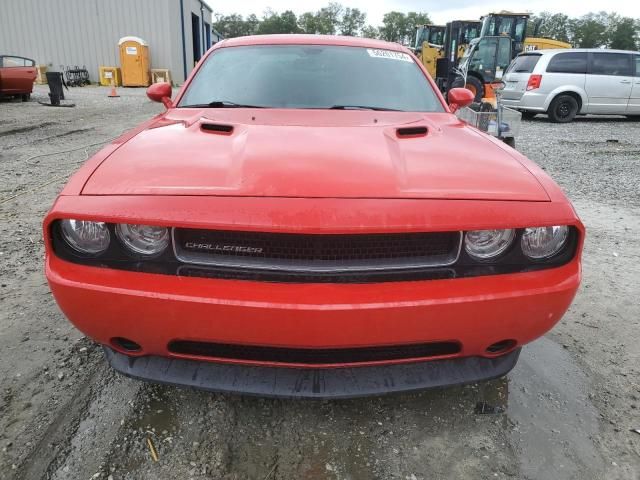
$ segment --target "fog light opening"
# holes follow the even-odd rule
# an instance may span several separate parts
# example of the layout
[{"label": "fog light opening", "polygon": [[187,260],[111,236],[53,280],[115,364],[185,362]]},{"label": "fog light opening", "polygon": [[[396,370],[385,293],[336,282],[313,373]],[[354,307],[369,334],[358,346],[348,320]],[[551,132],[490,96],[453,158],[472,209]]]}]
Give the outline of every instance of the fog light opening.
[{"label": "fog light opening", "polygon": [[116,337],[111,340],[112,345],[116,348],[126,353],[138,353],[142,351],[142,347],[137,343],[129,339],[121,337]]},{"label": "fog light opening", "polygon": [[516,340],[510,339],[506,339],[489,345],[486,349],[487,354],[495,356],[500,355],[506,353],[514,348],[517,344]]}]

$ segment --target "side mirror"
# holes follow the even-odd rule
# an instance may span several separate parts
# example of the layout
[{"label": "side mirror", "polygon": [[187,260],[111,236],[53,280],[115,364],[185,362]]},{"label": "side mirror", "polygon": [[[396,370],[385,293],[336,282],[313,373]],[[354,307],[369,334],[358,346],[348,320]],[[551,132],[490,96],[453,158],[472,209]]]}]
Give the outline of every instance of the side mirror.
[{"label": "side mirror", "polygon": [[171,100],[172,90],[171,84],[164,82],[160,83],[155,83],[148,87],[146,92],[149,99],[155,102],[159,102],[163,103],[166,108],[170,108],[174,105]]},{"label": "side mirror", "polygon": [[452,88],[448,93],[448,98],[450,110],[454,113],[459,109],[467,106],[471,104],[474,100],[475,96],[473,92],[465,88]]}]

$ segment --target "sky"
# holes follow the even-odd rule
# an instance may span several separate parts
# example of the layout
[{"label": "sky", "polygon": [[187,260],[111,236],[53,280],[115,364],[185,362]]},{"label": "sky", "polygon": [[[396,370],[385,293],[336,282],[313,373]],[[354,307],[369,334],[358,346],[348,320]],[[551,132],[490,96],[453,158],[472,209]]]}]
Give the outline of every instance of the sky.
[{"label": "sky", "polygon": [[[476,19],[489,12],[503,10],[538,13],[542,11],[549,11],[553,13],[564,13],[570,16],[580,16],[587,13],[604,10],[622,15],[640,18],[640,0],[609,0],[605,2],[593,0],[529,0],[525,2],[503,1],[502,0],[483,2],[476,0],[384,0],[380,1],[370,0],[334,0],[346,7],[357,8],[367,13],[367,23],[376,26],[381,25],[384,13],[394,10],[404,12],[412,11],[427,12],[435,23],[442,24],[455,19]],[[269,8],[277,12],[291,10],[298,14],[308,11],[315,11],[328,4],[332,0],[307,0],[303,1],[287,0],[240,0],[235,2],[210,0],[206,0],[214,12],[224,14],[239,13],[244,16],[254,13],[261,18],[263,12]]]}]

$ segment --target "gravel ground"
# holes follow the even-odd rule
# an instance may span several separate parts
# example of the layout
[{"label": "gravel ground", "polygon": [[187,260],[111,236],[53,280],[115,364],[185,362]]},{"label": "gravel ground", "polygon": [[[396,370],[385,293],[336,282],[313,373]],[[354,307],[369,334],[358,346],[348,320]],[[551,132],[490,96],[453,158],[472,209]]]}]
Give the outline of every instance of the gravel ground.
[{"label": "gravel ground", "polygon": [[[568,314],[550,334],[524,349],[519,364],[508,377],[486,383],[406,395],[332,402],[270,400],[208,393],[141,383],[114,374],[104,363],[100,349],[74,329],[57,309],[42,273],[41,220],[70,173],[105,142],[160,111],[162,107],[146,100],[143,89],[120,89],[121,98],[107,99],[108,88],[92,87],[71,90],[69,97],[78,106],[62,110],[40,106],[35,100],[45,100],[47,90],[37,86],[32,103],[0,102],[0,304],[0,479],[160,479],[179,478],[242,479],[435,479],[443,478],[592,479],[640,479],[640,435],[630,430],[640,427],[640,307],[638,303],[640,265],[640,124],[617,118],[581,118],[569,125],[552,125],[543,117],[524,123],[517,148],[544,167],[568,193],[588,228],[582,288]],[[496,407],[495,413],[479,415],[474,410],[479,401]],[[149,440],[158,453],[158,462],[150,456]]]}]

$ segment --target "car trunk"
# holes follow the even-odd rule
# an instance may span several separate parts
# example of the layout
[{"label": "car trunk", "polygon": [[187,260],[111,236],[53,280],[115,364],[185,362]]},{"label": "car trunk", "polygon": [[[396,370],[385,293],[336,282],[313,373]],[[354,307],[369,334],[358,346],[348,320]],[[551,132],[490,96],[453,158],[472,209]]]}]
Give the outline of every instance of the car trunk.
[{"label": "car trunk", "polygon": [[507,100],[520,100],[526,91],[527,85],[530,77],[541,55],[540,53],[525,53],[517,56],[510,65],[504,77],[505,88],[502,92],[502,97]]}]

